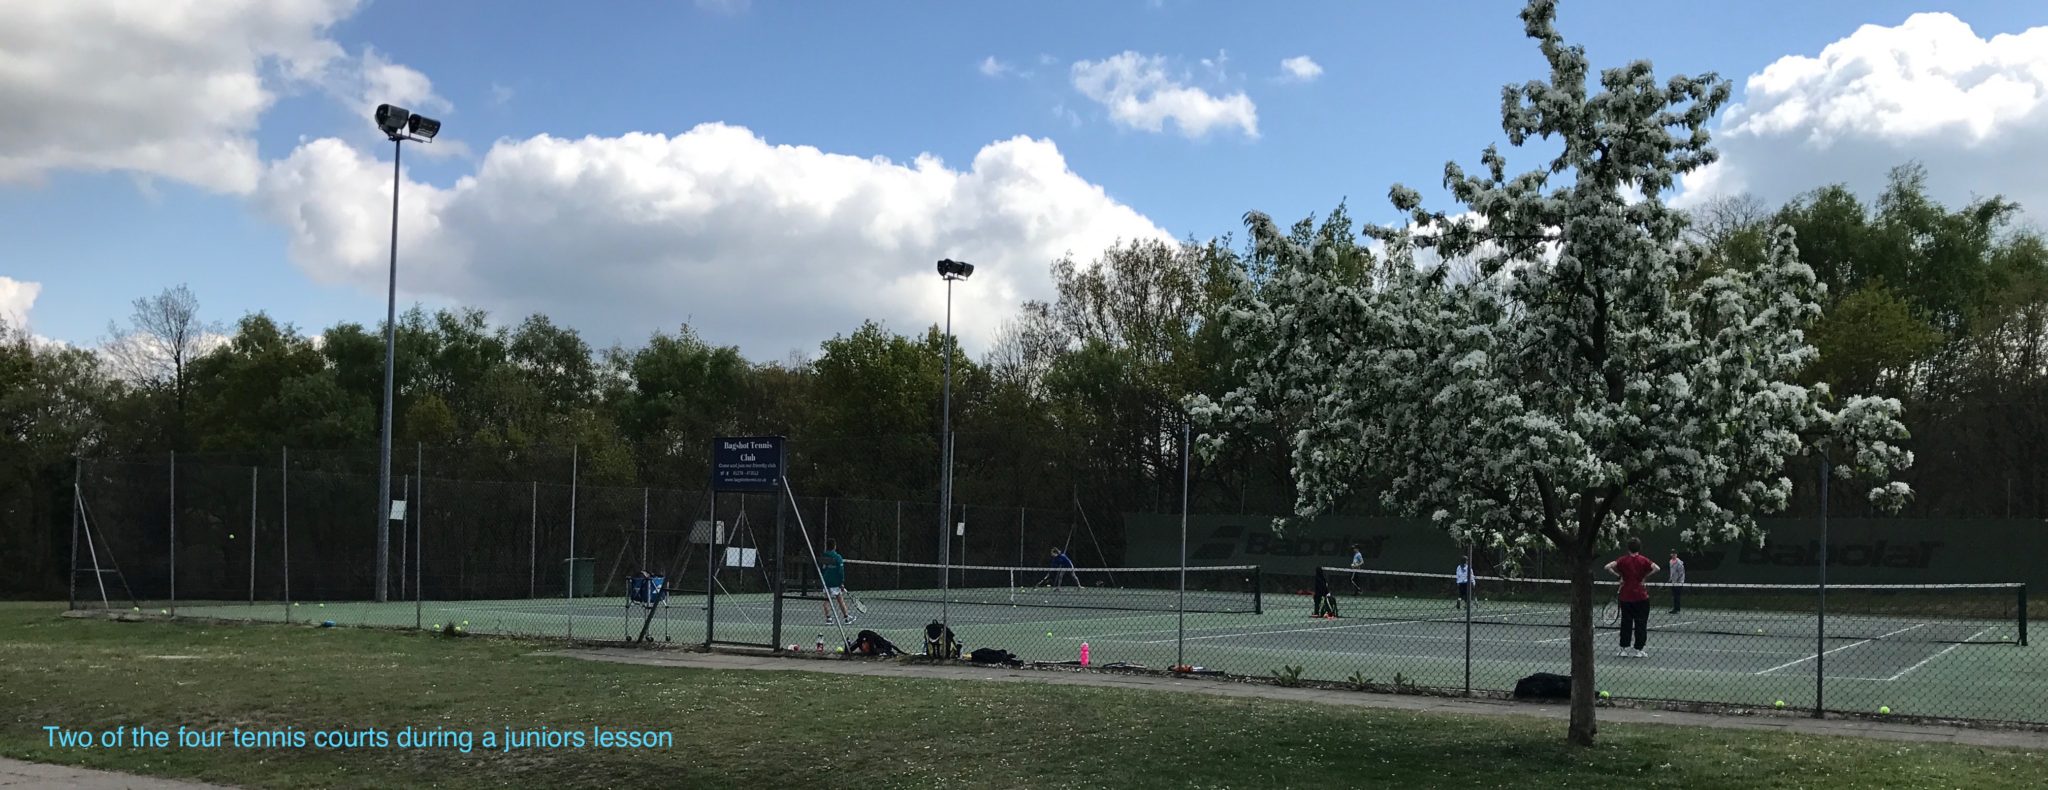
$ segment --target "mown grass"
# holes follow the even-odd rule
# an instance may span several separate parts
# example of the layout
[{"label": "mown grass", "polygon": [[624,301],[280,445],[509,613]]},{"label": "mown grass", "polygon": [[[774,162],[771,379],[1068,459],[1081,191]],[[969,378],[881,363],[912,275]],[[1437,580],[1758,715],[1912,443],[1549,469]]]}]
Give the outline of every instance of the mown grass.
[{"label": "mown grass", "polygon": [[[1607,725],[1595,749],[1563,747],[1561,725],[1550,721],[1448,716],[1120,689],[641,667],[533,656],[544,643],[300,626],[70,620],[50,604],[0,604],[0,755],[250,786],[377,787],[936,787],[1547,787],[1616,785],[1658,787],[2033,787],[2048,771],[2048,755],[2018,751],[1670,727]],[[47,746],[45,724],[71,727],[326,728],[617,728],[673,730],[673,749],[503,751],[259,749],[78,750]]]}]

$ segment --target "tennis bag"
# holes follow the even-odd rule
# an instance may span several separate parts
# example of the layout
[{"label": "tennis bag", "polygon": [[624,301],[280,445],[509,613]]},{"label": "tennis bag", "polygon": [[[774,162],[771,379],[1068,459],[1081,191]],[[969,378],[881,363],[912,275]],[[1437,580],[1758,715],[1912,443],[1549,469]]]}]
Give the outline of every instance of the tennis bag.
[{"label": "tennis bag", "polygon": [[901,651],[893,644],[879,634],[871,630],[861,630],[851,644],[850,653],[860,655],[887,657],[900,655]]},{"label": "tennis bag", "polygon": [[1571,694],[1571,676],[1551,673],[1537,673],[1517,681],[1514,693],[1515,698],[1552,699],[1568,699]]},{"label": "tennis bag", "polygon": [[996,664],[1015,667],[1021,666],[1023,662],[1015,655],[1009,651],[992,648],[979,648],[968,654],[968,660],[975,663]]},{"label": "tennis bag", "polygon": [[961,646],[951,629],[938,621],[933,621],[925,627],[925,655],[948,659],[959,659],[961,652]]}]

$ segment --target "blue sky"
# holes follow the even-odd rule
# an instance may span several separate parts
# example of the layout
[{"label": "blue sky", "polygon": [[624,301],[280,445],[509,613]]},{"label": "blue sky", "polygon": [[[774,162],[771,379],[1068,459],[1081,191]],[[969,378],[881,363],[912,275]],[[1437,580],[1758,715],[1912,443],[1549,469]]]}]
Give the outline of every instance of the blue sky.
[{"label": "blue sky", "polygon": [[[68,19],[15,24],[0,46],[54,63],[48,85],[0,72],[0,102],[135,136],[119,145],[149,146],[152,134],[191,135],[147,111],[148,96],[99,95],[106,69],[178,75],[170,60],[205,61],[195,73],[254,73],[270,97],[218,136],[252,140],[260,175],[231,185],[95,150],[53,152],[0,125],[0,195],[0,277],[38,286],[24,313],[36,334],[80,345],[96,343],[132,299],[188,282],[216,321],[262,309],[313,332],[337,321],[380,321],[383,243],[389,231],[390,150],[363,118],[373,64],[395,65],[432,84],[408,99],[446,122],[442,143],[407,148],[405,200],[420,196],[422,234],[400,225],[402,300],[487,307],[505,322],[539,309],[585,331],[592,343],[631,342],[688,320],[713,342],[739,344],[754,359],[778,359],[873,317],[905,332],[940,320],[930,260],[944,254],[997,265],[958,317],[971,346],[985,345],[1017,298],[1047,295],[1045,265],[1062,249],[1086,259],[1115,236],[1230,234],[1248,209],[1294,219],[1347,198],[1360,216],[1389,221],[1382,196],[1396,180],[1433,191],[1445,159],[1466,161],[1497,140],[1500,85],[1542,76],[1542,59],[1520,32],[1516,3],[776,3],[292,2],[268,24],[192,20],[190,45],[153,54],[119,18],[137,4],[96,0]],[[1947,12],[1983,41],[2048,25],[2048,5],[2004,2],[1684,3],[1565,0],[1559,26],[1602,67],[1647,57],[1662,75],[1714,71],[1736,82],[1738,103],[1812,116],[1730,132],[1728,175],[1719,180],[1775,202],[1829,180],[1868,186],[1905,159],[1927,161],[1952,199],[2001,191],[2027,201],[2039,188],[1983,151],[2048,147],[2048,85],[2033,102],[1968,90],[1984,69],[2024,75],[2030,65],[2012,44],[1956,61],[1955,32],[1901,27],[1917,12]],[[1156,132],[1121,121],[1082,87],[1079,74],[1125,52],[1171,87],[1255,106],[1256,125],[1226,119],[1194,135],[1169,117]],[[679,136],[712,122],[758,137],[669,151],[699,160],[669,167],[618,151],[633,132]],[[919,155],[937,156],[945,174],[967,174],[992,145],[1021,136],[1051,145],[992,156],[980,185],[907,187]],[[1834,44],[1841,53],[1817,75],[1754,97],[1745,82],[1786,57],[1816,58]],[[1985,117],[1972,141],[1898,121],[1954,111],[1957,125]],[[815,162],[774,146],[800,146],[903,166],[860,173],[859,162]],[[1913,94],[1938,105],[1879,108],[1845,122],[1861,96]],[[1874,64],[1903,71],[1908,89],[1838,78]],[[1313,80],[1283,80],[1282,60],[1307,56],[1321,69]],[[793,211],[808,192],[843,192],[851,205]],[[540,135],[592,142],[581,150],[524,145]],[[119,63],[79,54],[96,47],[135,52]],[[292,64],[317,61],[325,77],[291,75]],[[293,156],[330,137],[325,161]],[[80,108],[60,100],[65,91],[95,95]],[[1851,38],[1865,24],[1904,31]]]}]

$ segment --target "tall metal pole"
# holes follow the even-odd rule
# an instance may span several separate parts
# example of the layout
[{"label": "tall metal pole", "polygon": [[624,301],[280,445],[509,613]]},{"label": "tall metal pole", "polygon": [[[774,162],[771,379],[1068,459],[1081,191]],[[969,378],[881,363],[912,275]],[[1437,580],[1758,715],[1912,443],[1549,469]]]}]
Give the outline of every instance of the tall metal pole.
[{"label": "tall metal pole", "polygon": [[381,423],[377,520],[375,601],[380,602],[388,601],[389,565],[389,547],[390,471],[391,461],[395,366],[395,296],[400,184],[400,159],[402,155],[402,141],[394,135],[394,164],[391,236],[387,292],[387,318],[385,328],[385,364]]},{"label": "tall metal pole", "polygon": [[1819,584],[1817,597],[1816,646],[1816,697],[1813,715],[1816,719],[1824,717],[1825,647],[1826,594],[1828,562],[1828,518],[1829,478],[1831,474],[1831,462],[1827,449],[1824,445],[1821,449],[1820,512],[1821,538],[1819,549]]},{"label": "tall metal pole", "polygon": [[952,452],[950,421],[950,409],[952,366],[951,304],[953,279],[947,278],[947,288],[944,345],[944,390],[942,410],[942,434],[941,506],[939,516],[939,544],[942,563],[942,626],[949,627],[949,614],[951,559],[951,542]]},{"label": "tall metal pole", "polygon": [[642,536],[642,549],[640,559],[640,569],[644,571],[648,570],[648,536],[651,501],[651,489],[643,486],[643,513]]},{"label": "tall metal pole", "polygon": [[1189,510],[1190,450],[1190,425],[1184,421],[1182,435],[1182,487],[1179,576],[1177,611],[1176,665],[1185,665],[1185,605],[1187,558],[1187,541]]}]

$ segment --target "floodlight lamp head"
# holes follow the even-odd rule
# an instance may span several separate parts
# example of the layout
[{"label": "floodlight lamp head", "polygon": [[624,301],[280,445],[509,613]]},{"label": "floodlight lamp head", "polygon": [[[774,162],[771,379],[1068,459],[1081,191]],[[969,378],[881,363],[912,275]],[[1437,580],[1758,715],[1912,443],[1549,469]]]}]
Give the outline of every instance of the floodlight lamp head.
[{"label": "floodlight lamp head", "polygon": [[973,272],[975,267],[971,264],[947,259],[943,259],[937,262],[937,269],[943,278],[951,280],[968,278]]},{"label": "floodlight lamp head", "polygon": [[431,140],[437,135],[441,128],[441,121],[414,114],[409,117],[409,129],[413,135],[423,140]]},{"label": "floodlight lamp head", "polygon": [[413,117],[409,111],[403,108],[387,104],[383,104],[378,106],[375,112],[375,120],[379,128],[388,136],[398,136],[406,133],[409,122]]}]

